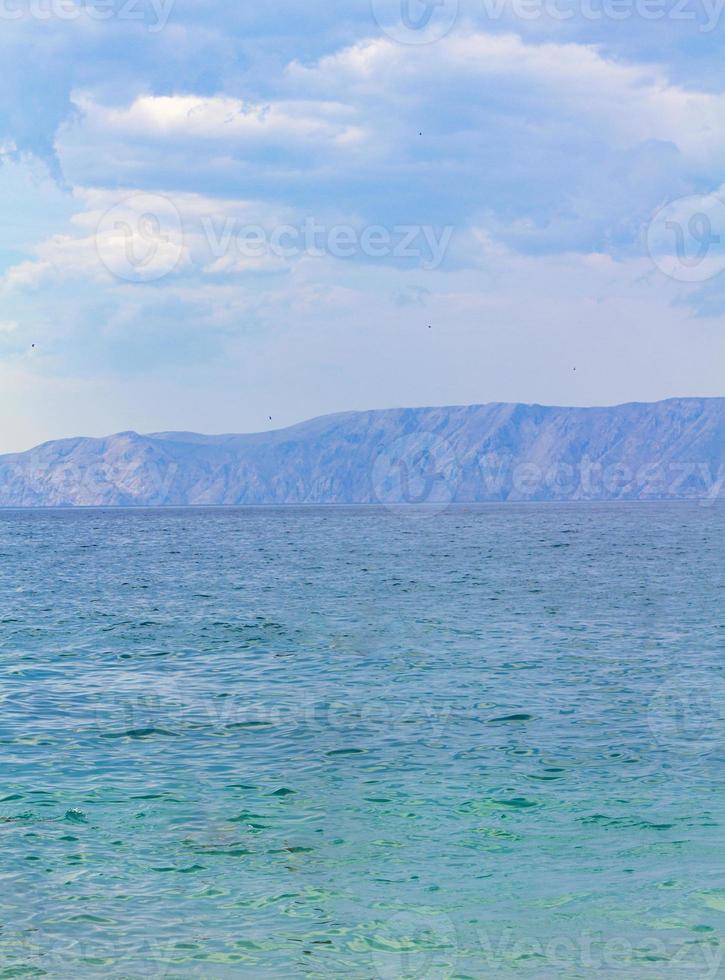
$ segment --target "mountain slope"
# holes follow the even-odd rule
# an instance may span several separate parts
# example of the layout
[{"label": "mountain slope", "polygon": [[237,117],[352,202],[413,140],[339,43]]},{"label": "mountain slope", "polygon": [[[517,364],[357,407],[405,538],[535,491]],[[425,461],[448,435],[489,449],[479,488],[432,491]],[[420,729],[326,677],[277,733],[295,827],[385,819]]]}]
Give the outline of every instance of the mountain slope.
[{"label": "mountain slope", "polygon": [[593,499],[714,499],[725,492],[725,398],[680,398],[652,404],[637,403],[605,408],[569,408],[511,404],[353,412],[318,418],[283,430],[247,435],[206,436],[190,433],[121,433],[101,439],[77,438],[49,442],[24,453],[0,456],[0,506],[135,505],[233,505],[237,504],[415,502],[441,504],[450,501]]}]

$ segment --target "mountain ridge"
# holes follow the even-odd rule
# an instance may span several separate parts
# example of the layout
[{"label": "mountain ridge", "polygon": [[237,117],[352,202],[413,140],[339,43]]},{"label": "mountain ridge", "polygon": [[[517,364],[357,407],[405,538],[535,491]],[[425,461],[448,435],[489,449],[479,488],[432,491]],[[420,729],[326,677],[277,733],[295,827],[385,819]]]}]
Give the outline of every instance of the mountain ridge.
[{"label": "mountain ridge", "polygon": [[101,437],[73,437],[45,442],[27,451],[0,456],[0,506],[151,506],[334,503],[435,504],[504,500],[718,499],[725,485],[725,398],[681,398],[651,403],[630,402],[615,406],[575,407],[496,402],[472,405],[388,409],[335,413],[266,432],[207,434],[173,431],[141,433],[130,430]]}]

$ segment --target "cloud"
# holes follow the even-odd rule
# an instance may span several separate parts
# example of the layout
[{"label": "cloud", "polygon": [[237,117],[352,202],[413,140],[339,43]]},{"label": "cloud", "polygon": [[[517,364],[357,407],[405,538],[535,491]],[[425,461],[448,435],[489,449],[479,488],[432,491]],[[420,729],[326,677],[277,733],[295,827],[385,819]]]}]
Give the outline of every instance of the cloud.
[{"label": "cloud", "polygon": [[[518,35],[456,33],[427,48],[400,45],[384,39],[362,42],[327,57],[310,67],[294,62],[286,71],[294,85],[313,92],[334,90],[352,103],[380,104],[392,89],[405,110],[412,102],[424,105],[433,94],[462,97],[449,129],[462,128],[502,110],[508,117],[520,116],[531,137],[540,138],[583,135],[622,149],[649,140],[669,141],[697,168],[721,167],[725,158],[725,96],[685,88],[670,82],[661,67],[625,63],[606,57],[593,46],[574,43],[527,43]],[[548,135],[546,123],[559,122]],[[464,102],[462,96],[467,91],[470,97]]]},{"label": "cloud", "polygon": [[[462,226],[484,220],[510,245],[531,251],[639,247],[642,225],[667,197],[713,189],[725,162],[725,96],[672,84],[661,67],[619,62],[588,44],[526,41],[515,35],[458,32],[423,48],[380,39],[362,41],[307,64],[290,61],[281,76],[282,97],[265,102],[224,95],[140,95],[125,105],[104,105],[89,93],[75,95],[76,116],[59,130],[56,145],[64,170],[76,184],[130,186],[231,198],[251,196],[318,213],[332,195],[341,212],[358,214],[366,223],[421,223]],[[114,159],[113,174],[108,174],[107,159]]]},{"label": "cloud", "polygon": [[87,94],[78,94],[73,101],[83,120],[83,127],[91,132],[134,139],[141,138],[162,142],[203,140],[231,142],[242,141],[269,141],[283,144],[329,142],[342,145],[360,140],[363,132],[351,122],[354,112],[352,108],[338,103],[324,101],[314,102],[303,101],[254,104],[226,96],[204,97],[189,95],[159,96],[140,96],[126,108],[100,106]]},{"label": "cloud", "polygon": [[319,252],[333,232],[340,217],[330,211],[328,223],[317,228],[317,237],[306,241],[304,212],[275,202],[213,198],[191,193],[151,192],[136,188],[114,191],[103,188],[78,188],[74,194],[77,209],[69,219],[69,232],[51,235],[28,248],[29,258],[11,265],[0,280],[0,285],[6,292],[81,280],[113,288],[129,283],[152,283],[168,278],[198,278],[257,273],[262,274],[285,272],[307,255]]}]

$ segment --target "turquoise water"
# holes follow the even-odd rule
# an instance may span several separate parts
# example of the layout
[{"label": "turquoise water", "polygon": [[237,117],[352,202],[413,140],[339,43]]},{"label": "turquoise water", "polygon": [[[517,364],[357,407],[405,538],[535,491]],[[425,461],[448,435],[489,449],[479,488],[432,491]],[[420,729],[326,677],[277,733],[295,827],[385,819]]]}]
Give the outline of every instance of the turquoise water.
[{"label": "turquoise water", "polygon": [[1,794],[0,977],[483,977],[725,977],[723,864],[725,711],[723,547],[725,508],[684,504],[510,505],[454,509],[434,517],[369,510],[275,510],[0,513]]}]

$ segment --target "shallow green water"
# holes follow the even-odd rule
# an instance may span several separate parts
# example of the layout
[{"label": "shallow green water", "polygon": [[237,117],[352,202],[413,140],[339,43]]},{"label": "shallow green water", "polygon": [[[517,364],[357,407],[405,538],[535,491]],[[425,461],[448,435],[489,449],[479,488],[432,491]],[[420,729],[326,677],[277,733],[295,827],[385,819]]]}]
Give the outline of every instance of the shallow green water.
[{"label": "shallow green water", "polygon": [[723,838],[725,819],[724,506],[620,505],[479,506],[415,520],[377,510],[278,510],[0,513],[1,792],[0,976],[197,977],[710,977],[725,976]]}]

